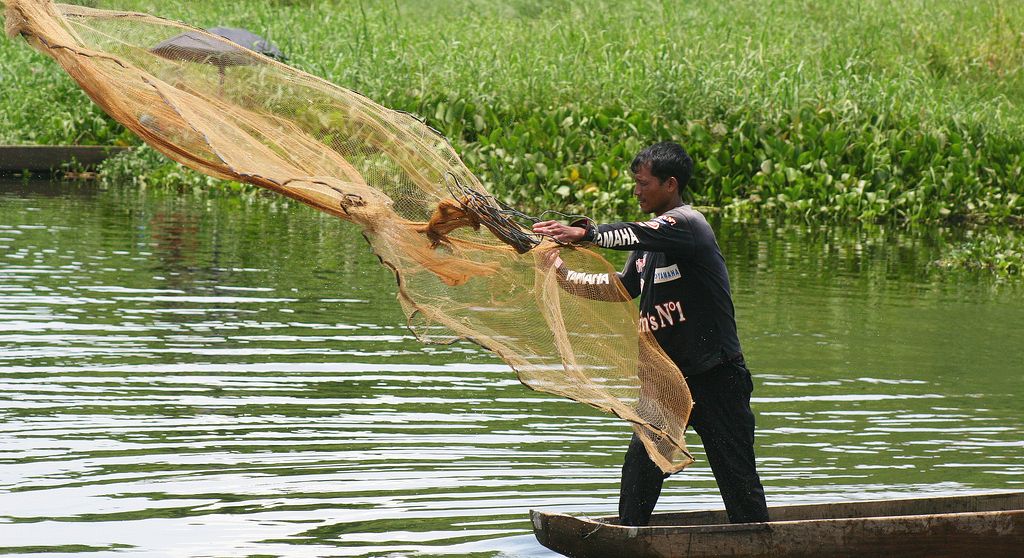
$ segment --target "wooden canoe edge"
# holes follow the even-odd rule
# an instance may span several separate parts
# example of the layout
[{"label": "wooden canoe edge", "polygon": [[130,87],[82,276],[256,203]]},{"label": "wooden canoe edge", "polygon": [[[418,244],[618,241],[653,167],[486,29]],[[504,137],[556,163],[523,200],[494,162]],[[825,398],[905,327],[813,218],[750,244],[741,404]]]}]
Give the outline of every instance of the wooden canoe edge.
[{"label": "wooden canoe edge", "polygon": [[[852,500],[814,504],[793,504],[768,507],[771,521],[780,521],[888,516],[990,511],[1014,509],[1024,509],[1024,491],[991,491],[949,495],[916,496],[908,498],[886,499]],[[692,511],[658,513],[651,517],[651,526],[666,526],[722,524],[726,522],[725,510],[696,510]],[[615,516],[605,516],[597,519],[614,523]]]}]

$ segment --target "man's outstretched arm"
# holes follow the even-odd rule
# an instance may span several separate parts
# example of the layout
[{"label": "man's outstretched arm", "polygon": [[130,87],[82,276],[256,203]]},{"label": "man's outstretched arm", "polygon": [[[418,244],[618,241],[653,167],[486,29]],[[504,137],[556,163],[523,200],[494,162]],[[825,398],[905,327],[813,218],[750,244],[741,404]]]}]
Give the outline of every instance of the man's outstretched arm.
[{"label": "man's outstretched arm", "polygon": [[598,246],[619,250],[641,250],[670,253],[682,255],[692,253],[694,245],[694,237],[689,225],[684,219],[669,215],[663,215],[644,222],[625,222],[597,225],[588,222],[581,226],[565,225],[556,221],[548,221],[537,223],[533,226],[533,232],[549,236],[561,243],[591,242]]}]

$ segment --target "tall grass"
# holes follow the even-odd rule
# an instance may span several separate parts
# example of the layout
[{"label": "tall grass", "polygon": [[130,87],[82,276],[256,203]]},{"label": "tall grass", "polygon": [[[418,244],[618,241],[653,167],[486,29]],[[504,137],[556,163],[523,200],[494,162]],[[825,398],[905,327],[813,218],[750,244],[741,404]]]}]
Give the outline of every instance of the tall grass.
[{"label": "tall grass", "polygon": [[[786,214],[817,220],[888,219],[923,221],[976,218],[1020,220],[1024,215],[1024,113],[1024,2],[994,0],[935,0],[838,2],[711,0],[692,1],[444,0],[320,2],[243,0],[205,3],[110,0],[92,4],[150,12],[202,26],[243,26],[268,36],[288,54],[293,65],[363,93],[385,105],[419,114],[450,138],[469,166],[498,196],[527,209],[554,207],[606,217],[636,217],[627,165],[639,147],[658,140],[682,142],[699,162],[692,186],[694,202],[722,207],[739,216]],[[4,89],[0,142],[104,142],[135,141],[95,110],[54,67],[22,46],[0,41],[0,89]]]}]

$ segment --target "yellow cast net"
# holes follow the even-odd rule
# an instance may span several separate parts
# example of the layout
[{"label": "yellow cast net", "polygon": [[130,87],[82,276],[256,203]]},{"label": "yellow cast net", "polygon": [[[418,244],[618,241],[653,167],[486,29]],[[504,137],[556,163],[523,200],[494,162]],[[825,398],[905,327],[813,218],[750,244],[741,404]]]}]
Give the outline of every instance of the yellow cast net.
[{"label": "yellow cast net", "polygon": [[[373,250],[396,277],[400,300],[415,334],[427,343],[469,339],[498,354],[529,388],[570,398],[630,421],[656,463],[666,472],[675,472],[691,462],[683,437],[692,404],[684,378],[650,333],[638,331],[638,313],[609,264],[597,253],[581,247],[562,246],[533,234],[510,217],[509,210],[490,196],[443,137],[413,116],[384,108],[363,96],[240,47],[224,39],[183,24],[143,14],[106,11],[39,0],[7,0],[5,29],[11,38],[20,34],[35,48],[56,60],[100,107],[150,145],[179,163],[212,176],[250,183],[285,195],[360,226]],[[567,292],[550,264],[556,250],[569,269],[590,274],[611,274],[610,283],[580,284]]]}]

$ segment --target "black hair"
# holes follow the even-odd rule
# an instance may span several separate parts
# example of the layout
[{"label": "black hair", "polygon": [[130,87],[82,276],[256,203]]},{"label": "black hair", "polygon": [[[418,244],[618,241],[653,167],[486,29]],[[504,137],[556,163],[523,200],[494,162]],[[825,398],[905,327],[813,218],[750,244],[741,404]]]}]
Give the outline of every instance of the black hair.
[{"label": "black hair", "polygon": [[634,174],[647,165],[651,174],[662,181],[675,176],[679,185],[679,190],[682,191],[687,184],[693,172],[693,161],[682,146],[674,142],[661,142],[650,146],[639,152],[631,163],[630,171]]}]

